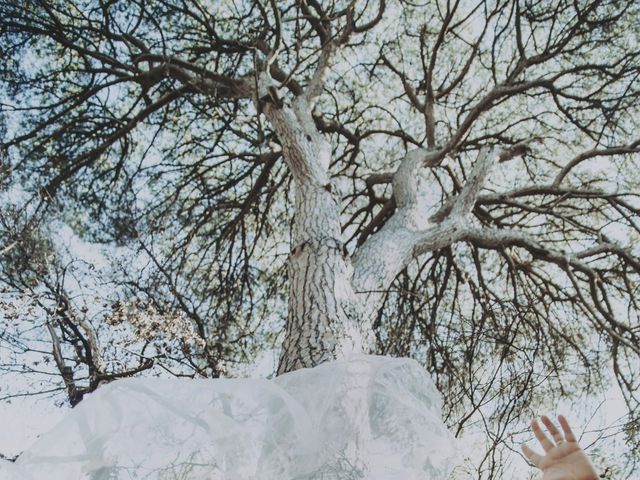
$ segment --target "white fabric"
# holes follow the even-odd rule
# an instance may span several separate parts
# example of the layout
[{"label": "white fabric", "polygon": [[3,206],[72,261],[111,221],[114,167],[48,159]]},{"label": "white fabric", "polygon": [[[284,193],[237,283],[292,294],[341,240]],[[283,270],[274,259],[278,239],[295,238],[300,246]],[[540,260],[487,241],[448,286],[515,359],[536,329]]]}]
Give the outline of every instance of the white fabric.
[{"label": "white fabric", "polygon": [[12,480],[110,480],[114,479],[187,480],[329,480],[340,479],[393,480],[445,480],[456,462],[456,442],[441,421],[441,398],[427,374],[414,360],[358,355],[348,359],[290,373],[271,380],[242,379],[194,380],[139,378],[113,382],[89,396],[19,458],[15,465],[0,465],[0,477]]}]

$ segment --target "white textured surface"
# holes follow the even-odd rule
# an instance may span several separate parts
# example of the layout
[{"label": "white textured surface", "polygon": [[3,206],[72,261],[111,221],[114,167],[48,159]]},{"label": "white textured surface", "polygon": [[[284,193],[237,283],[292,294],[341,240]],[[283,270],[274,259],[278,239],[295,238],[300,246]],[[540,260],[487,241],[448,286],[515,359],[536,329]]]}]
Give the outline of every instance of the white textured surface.
[{"label": "white textured surface", "polygon": [[133,379],[114,382],[88,397],[12,465],[0,466],[0,478],[13,480],[41,480],[181,479],[198,480],[301,479],[434,480],[446,479],[456,460],[455,441],[440,420],[440,397],[426,372],[413,360],[357,355],[348,359],[290,373],[271,381],[258,379],[218,380]]}]

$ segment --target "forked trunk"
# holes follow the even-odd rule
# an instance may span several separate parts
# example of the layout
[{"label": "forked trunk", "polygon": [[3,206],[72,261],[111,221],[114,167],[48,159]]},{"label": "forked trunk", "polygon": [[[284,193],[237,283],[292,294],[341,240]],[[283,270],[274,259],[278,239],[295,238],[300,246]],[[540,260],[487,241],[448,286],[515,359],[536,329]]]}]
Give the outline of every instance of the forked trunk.
[{"label": "forked trunk", "polygon": [[473,230],[468,226],[468,218],[484,181],[496,159],[507,160],[520,151],[498,151],[490,148],[481,150],[462,190],[443,207],[443,213],[428,217],[423,197],[419,195],[418,173],[423,167],[437,165],[442,155],[425,149],[417,149],[407,152],[393,176],[393,192],[397,207],[394,215],[361,245],[353,257],[347,256],[341,237],[340,206],[328,173],[332,148],[315,127],[308,100],[302,96],[296,98],[292,107],[270,103],[265,106],[264,112],[277,133],[282,146],[284,158],[294,178],[295,200],[291,253],[289,259],[289,304],[284,342],[278,370],[278,375],[301,368],[313,367],[327,360],[338,359],[354,352],[368,352],[372,345],[372,320],[386,290],[398,273],[414,258],[423,253],[448,246],[473,234]]}]

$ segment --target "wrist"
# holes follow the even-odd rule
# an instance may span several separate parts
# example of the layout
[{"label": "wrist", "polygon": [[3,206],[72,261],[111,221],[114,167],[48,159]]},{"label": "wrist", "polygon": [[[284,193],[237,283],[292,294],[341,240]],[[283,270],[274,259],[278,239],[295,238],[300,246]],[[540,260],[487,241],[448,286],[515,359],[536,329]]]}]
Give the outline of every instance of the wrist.
[{"label": "wrist", "polygon": [[565,472],[561,473],[553,472],[555,473],[549,473],[547,472],[542,478],[541,480],[600,480],[600,476],[594,472],[593,474],[586,477],[584,475],[576,476],[572,474],[566,473]]},{"label": "wrist", "polygon": [[600,480],[600,476],[594,472],[593,474],[587,477],[582,476],[578,477],[574,475],[570,474],[563,474],[565,473],[559,474],[555,473],[550,475],[544,475],[541,480]]}]

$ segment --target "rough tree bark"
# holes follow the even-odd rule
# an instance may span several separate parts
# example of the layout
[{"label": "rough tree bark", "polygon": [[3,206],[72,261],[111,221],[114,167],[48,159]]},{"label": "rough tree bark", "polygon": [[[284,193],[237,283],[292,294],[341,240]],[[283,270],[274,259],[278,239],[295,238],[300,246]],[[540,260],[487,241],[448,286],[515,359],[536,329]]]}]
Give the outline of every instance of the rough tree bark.
[{"label": "rough tree bark", "polygon": [[[313,98],[309,93],[313,91],[311,86],[305,94],[297,97],[291,106],[279,105],[274,101],[265,102],[264,112],[278,135],[282,145],[284,158],[293,175],[295,186],[295,209],[293,221],[292,247],[289,259],[289,304],[285,338],[278,370],[280,374],[300,368],[312,367],[327,360],[339,358],[349,353],[366,349],[369,335],[368,325],[363,316],[363,309],[351,283],[353,269],[341,239],[340,208],[328,172],[331,149],[327,141],[314,125],[312,116]],[[270,79],[266,73],[261,79],[261,91],[268,90]]]}]

